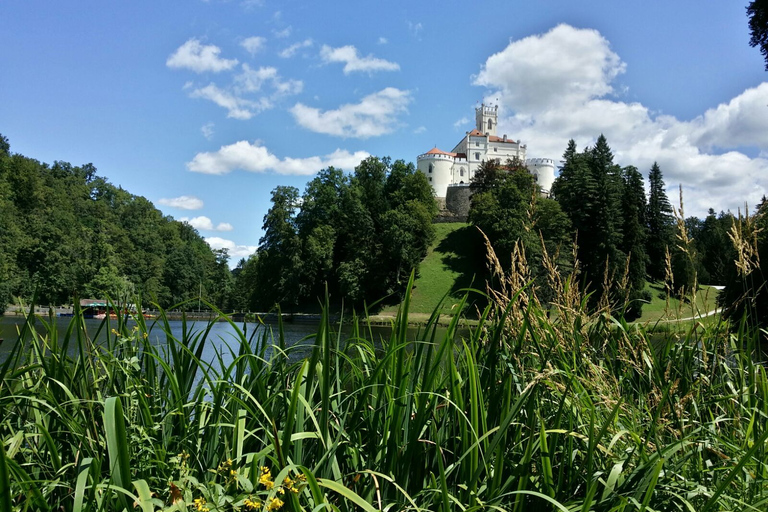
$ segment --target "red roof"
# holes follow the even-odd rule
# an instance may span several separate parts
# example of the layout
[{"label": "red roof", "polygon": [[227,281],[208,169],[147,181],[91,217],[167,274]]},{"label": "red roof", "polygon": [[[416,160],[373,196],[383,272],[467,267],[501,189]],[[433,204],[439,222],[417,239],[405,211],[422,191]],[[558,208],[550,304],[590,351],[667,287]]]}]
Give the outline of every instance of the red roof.
[{"label": "red roof", "polygon": [[440,150],[436,147],[426,153],[427,154],[440,154],[444,155],[453,156],[455,157],[456,155],[455,153],[451,153]]},{"label": "red roof", "polygon": [[[505,138],[489,135],[488,138],[489,142],[517,143],[518,142],[510,138],[504,139]],[[479,136],[483,137],[487,135],[483,133],[476,129],[474,129],[467,134],[470,136]]]}]

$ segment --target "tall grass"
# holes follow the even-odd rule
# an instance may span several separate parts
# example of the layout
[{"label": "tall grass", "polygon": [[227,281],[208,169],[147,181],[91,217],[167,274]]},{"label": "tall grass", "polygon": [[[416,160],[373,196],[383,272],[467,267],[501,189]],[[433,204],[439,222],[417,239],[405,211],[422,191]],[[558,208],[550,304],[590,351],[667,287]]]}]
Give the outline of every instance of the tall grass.
[{"label": "tall grass", "polygon": [[[575,275],[561,276],[545,254],[557,300],[544,309],[527,281],[523,251],[517,251],[516,269],[480,316],[479,324],[461,337],[456,316],[447,329],[438,328],[437,312],[414,338],[408,329],[408,298],[403,302],[388,339],[377,340],[362,318],[351,316],[348,329],[330,321],[327,307],[315,334],[296,346],[287,346],[281,325],[249,335],[232,322],[233,338],[226,341],[231,357],[219,352],[212,362],[201,359],[205,346],[211,342],[211,325],[197,330],[185,324],[178,339],[164,315],[151,322],[141,316],[104,321],[107,343],[98,346],[78,316],[59,338],[52,319],[35,329],[32,313],[12,354],[0,369],[0,510],[375,510],[472,511],[476,510],[647,511],[767,510],[768,506],[768,382],[764,366],[753,361],[757,335],[744,328],[730,334],[721,324],[705,327],[697,323],[683,336],[671,335],[653,344],[642,326],[629,324],[605,311],[589,312]],[[311,345],[311,356],[302,360],[291,357],[302,346]],[[162,346],[149,342],[160,335],[169,341]]]}]

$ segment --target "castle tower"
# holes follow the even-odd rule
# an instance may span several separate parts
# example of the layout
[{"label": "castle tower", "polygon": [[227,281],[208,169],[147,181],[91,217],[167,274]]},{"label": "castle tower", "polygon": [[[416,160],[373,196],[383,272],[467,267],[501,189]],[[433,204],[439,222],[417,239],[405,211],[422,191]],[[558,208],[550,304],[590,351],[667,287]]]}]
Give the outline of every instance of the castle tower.
[{"label": "castle tower", "polygon": [[476,110],[476,129],[486,135],[496,136],[496,130],[498,115],[498,105],[491,107],[493,106],[482,104]]}]

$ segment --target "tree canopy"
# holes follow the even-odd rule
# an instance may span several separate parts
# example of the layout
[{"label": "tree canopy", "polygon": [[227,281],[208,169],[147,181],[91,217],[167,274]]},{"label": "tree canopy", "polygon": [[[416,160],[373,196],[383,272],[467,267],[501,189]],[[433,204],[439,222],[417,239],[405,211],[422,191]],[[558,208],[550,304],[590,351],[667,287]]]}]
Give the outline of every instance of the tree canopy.
[{"label": "tree canopy", "polygon": [[294,187],[277,187],[272,194],[272,206],[264,218],[263,228],[265,232],[256,255],[242,264],[239,274],[250,279],[260,292],[243,301],[252,309],[269,309],[276,304],[290,308],[304,304],[316,304],[327,288],[333,300],[346,300],[354,304],[377,300],[389,295],[400,298],[412,269],[417,268],[434,236],[432,221],[438,211],[432,189],[424,175],[416,171],[415,167],[402,161],[371,157],[360,163],[351,175],[329,166],[308,183],[302,197]]},{"label": "tree canopy", "polygon": [[764,58],[766,71],[768,71],[768,0],[753,0],[747,7],[747,14],[749,18],[749,25],[751,36],[749,45],[753,47],[759,47],[760,51]]},{"label": "tree canopy", "polygon": [[146,199],[115,186],[99,175],[92,164],[77,166],[59,161],[49,165],[19,154],[11,154],[8,139],[0,135],[0,237],[0,309],[17,297],[47,304],[69,303],[73,296],[115,299],[138,291],[148,300],[156,299],[160,305],[165,307],[199,296],[227,308],[231,283],[226,251],[214,252],[191,225],[166,217]]}]

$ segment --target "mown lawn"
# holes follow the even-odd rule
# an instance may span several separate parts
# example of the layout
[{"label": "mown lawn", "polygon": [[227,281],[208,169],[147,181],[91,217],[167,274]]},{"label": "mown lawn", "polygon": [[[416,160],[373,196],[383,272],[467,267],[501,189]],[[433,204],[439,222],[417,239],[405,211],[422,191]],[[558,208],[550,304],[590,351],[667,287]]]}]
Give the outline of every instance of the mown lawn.
[{"label": "mown lawn", "polygon": [[703,318],[710,312],[717,308],[716,302],[719,290],[711,286],[704,285],[700,286],[696,294],[696,300],[695,305],[690,299],[683,301],[673,297],[667,298],[663,282],[648,282],[645,289],[651,293],[651,302],[643,306],[641,319],[636,320],[640,322],[675,321],[681,319],[694,318],[698,319]]}]

